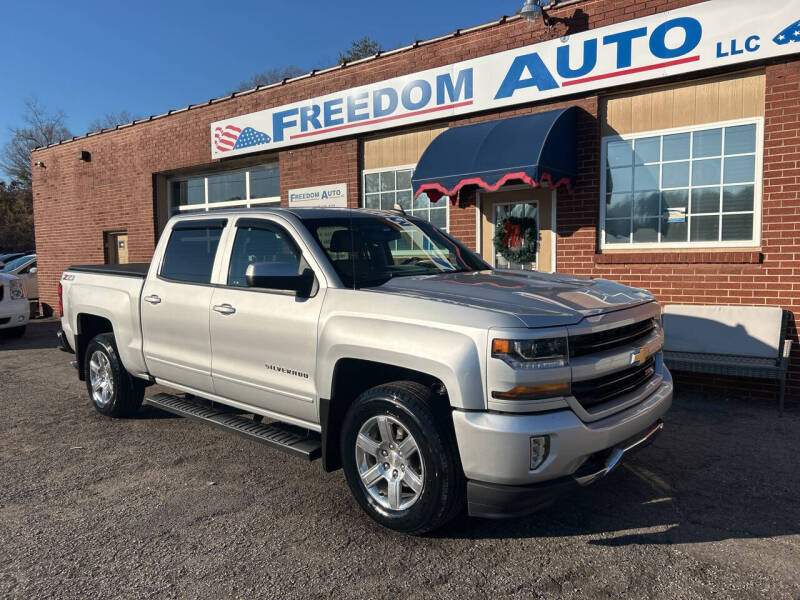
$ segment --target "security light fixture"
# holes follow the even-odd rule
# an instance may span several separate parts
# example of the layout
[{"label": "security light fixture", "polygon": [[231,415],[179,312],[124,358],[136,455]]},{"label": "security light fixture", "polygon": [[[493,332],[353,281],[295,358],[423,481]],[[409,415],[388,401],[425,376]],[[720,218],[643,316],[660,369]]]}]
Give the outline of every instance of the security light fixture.
[{"label": "security light fixture", "polygon": [[526,0],[522,8],[519,13],[527,22],[535,22],[543,13],[541,0]]},{"label": "security light fixture", "polygon": [[557,0],[525,0],[525,2],[519,13],[525,20],[531,23],[535,22],[537,19],[542,18],[547,25],[547,17],[544,12],[545,7],[551,7],[557,4]]},{"label": "security light fixture", "polygon": [[91,160],[91,154],[89,151],[81,150],[79,153],[79,160],[83,162],[90,162]]}]

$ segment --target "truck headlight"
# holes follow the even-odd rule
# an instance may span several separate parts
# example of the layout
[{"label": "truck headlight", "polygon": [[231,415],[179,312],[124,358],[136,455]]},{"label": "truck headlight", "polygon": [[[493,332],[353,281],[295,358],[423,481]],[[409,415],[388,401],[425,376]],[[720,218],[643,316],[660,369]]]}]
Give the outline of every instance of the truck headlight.
[{"label": "truck headlight", "polygon": [[566,337],[542,339],[523,340],[493,339],[492,344],[492,357],[502,360],[515,369],[540,369],[564,367],[568,365],[568,349]]},{"label": "truck headlight", "polygon": [[10,300],[17,300],[25,298],[25,293],[21,281],[17,280],[10,280],[9,284],[10,286]]}]

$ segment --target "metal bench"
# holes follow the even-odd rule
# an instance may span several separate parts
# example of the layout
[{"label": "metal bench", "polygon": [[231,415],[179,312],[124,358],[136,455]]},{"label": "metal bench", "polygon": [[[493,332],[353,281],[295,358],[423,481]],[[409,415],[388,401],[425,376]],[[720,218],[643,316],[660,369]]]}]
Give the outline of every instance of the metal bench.
[{"label": "metal bench", "polygon": [[786,336],[791,314],[778,307],[758,306],[680,305],[665,305],[663,311],[665,339],[664,360],[671,370],[727,376],[738,376],[777,380],[779,387],[779,408],[781,415],[784,409],[786,380],[792,343]]}]

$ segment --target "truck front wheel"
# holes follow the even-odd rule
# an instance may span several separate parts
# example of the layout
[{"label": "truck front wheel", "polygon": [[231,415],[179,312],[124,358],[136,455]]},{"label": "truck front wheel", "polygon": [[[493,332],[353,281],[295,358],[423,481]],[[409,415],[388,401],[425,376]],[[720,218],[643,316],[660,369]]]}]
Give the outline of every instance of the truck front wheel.
[{"label": "truck front wheel", "polygon": [[437,409],[437,400],[430,389],[419,383],[404,381],[379,386],[366,391],[353,403],[344,419],[341,440],[341,454],[348,485],[363,510],[378,523],[390,529],[415,535],[419,535],[440,527],[457,515],[463,507],[465,494],[464,479],[458,456],[458,451],[446,411]]},{"label": "truck front wheel", "polygon": [[96,410],[105,416],[114,417],[130,416],[140,409],[144,394],[145,386],[129,374],[124,368],[119,358],[113,334],[106,333],[95,336],[87,345],[84,363],[85,369],[85,379],[89,395]]}]

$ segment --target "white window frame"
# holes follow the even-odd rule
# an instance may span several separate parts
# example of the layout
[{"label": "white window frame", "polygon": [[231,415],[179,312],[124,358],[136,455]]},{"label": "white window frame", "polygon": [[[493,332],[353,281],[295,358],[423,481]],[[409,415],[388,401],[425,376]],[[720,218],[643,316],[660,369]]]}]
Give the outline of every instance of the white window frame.
[{"label": "white window frame", "polygon": [[[250,198],[250,172],[265,168],[278,166],[276,162],[271,162],[238,169],[222,171],[214,171],[178,177],[172,177],[167,180],[168,204],[170,215],[178,214],[182,212],[207,212],[213,209],[236,207],[246,207],[270,205],[279,205],[281,200],[280,195],[266,198]],[[245,172],[245,185],[246,199],[212,203],[208,203],[208,178],[218,175],[231,174]],[[189,204],[181,206],[176,206],[172,194],[172,183],[201,178],[204,180],[204,192],[205,202],[201,204]]]},{"label": "white window frame", "polygon": [[[736,248],[755,248],[761,246],[762,213],[763,155],[764,117],[749,118],[709,123],[621,135],[606,136],[601,138],[600,211],[599,231],[601,251],[627,250],[679,249]],[[644,138],[722,128],[722,150],[724,156],[724,129],[727,127],[756,124],[755,172],[753,218],[753,236],[752,240],[728,241],[707,241],[627,243],[606,243],[606,235],[607,148],[609,142],[634,140]],[[687,227],[690,228],[690,216],[687,212]],[[663,161],[659,161],[659,168],[663,171]],[[693,159],[690,146],[690,164]],[[690,189],[691,185],[691,165],[690,167]],[[663,190],[659,182],[659,192]],[[720,205],[720,215],[724,214]],[[721,179],[719,186],[724,186]]]},{"label": "white window frame", "polygon": [[[362,193],[359,202],[360,208],[366,208],[366,175],[371,174],[389,171],[412,170],[412,177],[417,165],[411,164],[409,165],[388,166],[377,168],[362,170],[361,189]],[[442,197],[439,202],[445,202],[446,220],[446,231],[450,232],[450,201],[449,197]],[[412,207],[413,205],[413,187],[412,189]]]}]

